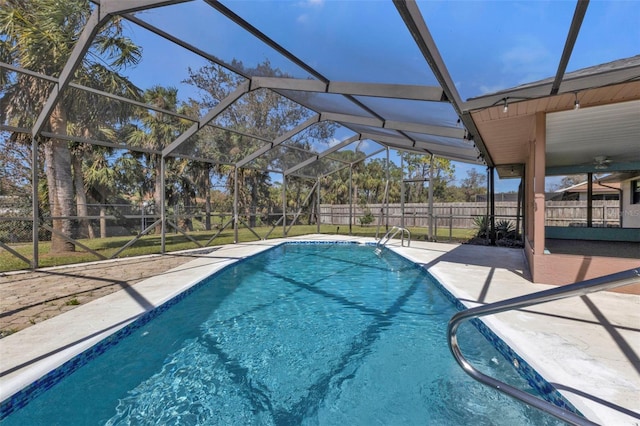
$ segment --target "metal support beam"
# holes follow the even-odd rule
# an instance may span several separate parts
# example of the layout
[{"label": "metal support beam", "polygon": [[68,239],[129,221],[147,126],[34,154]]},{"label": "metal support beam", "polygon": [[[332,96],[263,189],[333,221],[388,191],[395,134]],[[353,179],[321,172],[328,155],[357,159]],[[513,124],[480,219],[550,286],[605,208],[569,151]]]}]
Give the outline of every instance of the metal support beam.
[{"label": "metal support beam", "polygon": [[193,0],[134,0],[136,1],[128,0],[100,0],[101,17],[107,18],[111,15],[116,14],[132,13],[153,8],[192,1]]},{"label": "metal support beam", "polygon": [[167,223],[166,214],[166,202],[165,198],[166,190],[165,191],[166,181],[165,177],[166,173],[166,161],[164,156],[161,156],[160,159],[161,163],[161,167],[160,171],[161,175],[161,203],[160,207],[161,225],[161,253],[164,254],[166,246],[166,221]]},{"label": "metal support beam", "polygon": [[75,71],[82,61],[100,27],[104,24],[109,17],[107,16],[103,17],[100,11],[102,7],[97,7],[88,19],[70,55],[61,72],[56,85],[52,90],[39,115],[32,129],[32,136],[38,135],[43,129],[52,113],[64,90],[68,85]]},{"label": "metal support beam", "polygon": [[356,141],[360,140],[360,135],[355,135],[335,145],[313,157],[310,158],[290,168],[285,171],[285,175],[288,175],[334,152],[342,148],[351,144]]},{"label": "metal support beam", "polygon": [[385,228],[388,232],[389,228],[389,199],[388,195],[390,183],[390,152],[389,147],[386,147],[386,174],[385,197],[385,205],[386,215]]},{"label": "metal support beam", "polygon": [[38,192],[39,184],[38,148],[37,137],[32,136],[32,181],[32,227],[33,257],[31,263],[32,269],[37,269],[39,264],[39,196]]},{"label": "metal support beam", "polygon": [[264,146],[241,160],[235,164],[239,167],[242,167],[268,151],[274,148],[288,140],[292,137],[301,132],[312,125],[320,121],[320,115],[314,115],[305,121],[289,131],[277,138],[269,145]]},{"label": "metal support beam", "polygon": [[286,177],[283,173],[282,180],[282,191],[283,213],[283,217],[282,215],[283,223],[283,238],[286,238],[287,234],[286,229],[286,210],[287,206],[286,187]]},{"label": "metal support beam", "polygon": [[430,241],[434,241],[438,237],[433,235],[434,228],[433,224],[434,220],[433,209],[433,184],[435,168],[435,158],[433,154],[432,154],[430,159],[429,176],[428,198],[429,198],[428,208],[429,220],[428,236]]},{"label": "metal support beam", "polygon": [[590,171],[587,175],[587,227],[589,228],[593,227],[593,173]]},{"label": "metal support beam", "polygon": [[238,236],[238,221],[239,217],[238,208],[238,166],[234,166],[234,199],[233,203],[234,227],[234,243],[239,243]]},{"label": "metal support beam", "polygon": [[354,165],[350,164],[349,169],[349,235],[353,234],[352,233],[352,221],[353,211],[352,213],[353,205],[353,199],[352,178],[353,166]]},{"label": "metal support beam", "polygon": [[458,115],[465,127],[471,132],[472,138],[480,151],[484,156],[488,164],[493,165],[492,161],[481,137],[470,114],[463,114],[462,100],[438,50],[435,42],[422,16],[416,1],[393,0],[395,5],[404,22],[430,67],[443,90],[445,95]]},{"label": "metal support beam", "polygon": [[384,124],[384,120],[376,117],[371,117],[355,115],[330,112],[322,112],[321,115],[321,121],[332,121],[340,123],[347,123],[366,126],[377,127],[382,127]]},{"label": "metal support beam", "polygon": [[228,108],[233,103],[249,91],[250,81],[245,81],[238,86],[235,90],[221,101],[201,119],[196,123],[194,124],[166,147],[162,150],[162,155],[166,156],[170,154],[174,151],[187,140]]},{"label": "metal support beam", "polygon": [[123,0],[103,0],[95,9],[88,19],[70,55],[61,72],[56,85],[52,90],[39,115],[32,129],[33,136],[39,134],[43,129],[47,121],[52,113],[64,90],[70,83],[77,68],[81,63],[92,42],[102,26],[115,14],[133,12],[167,5],[187,1],[185,0],[139,0],[135,1]]},{"label": "metal support beam", "polygon": [[321,205],[320,199],[321,197],[321,180],[318,176],[317,181],[317,190],[316,205],[317,203],[316,210],[316,218],[317,232],[319,235],[320,231],[321,217],[321,213],[320,209]]},{"label": "metal support beam", "polygon": [[563,51],[557,71],[550,93],[550,95],[556,95],[558,92],[561,84],[576,41],[590,0],[578,0]]},{"label": "metal support beam", "polygon": [[401,218],[401,227],[405,229],[405,191],[404,168],[404,157],[400,154],[401,164]]},{"label": "metal support beam", "polygon": [[490,202],[490,244],[495,247],[496,241],[495,216],[495,168],[491,166],[489,168]]},{"label": "metal support beam", "polygon": [[236,24],[255,37],[304,70],[317,79],[327,83],[329,80],[285,48],[270,38],[265,34],[235,13],[220,2],[212,0],[205,0],[205,2]]},{"label": "metal support beam", "polygon": [[252,90],[260,88],[266,88],[276,90],[291,90],[315,93],[326,93],[346,95],[378,97],[387,98],[441,102],[446,100],[443,91],[440,87],[434,87],[414,85],[387,84],[371,83],[345,82],[332,82],[326,83],[321,81],[315,80],[288,78],[266,77],[252,77]]}]

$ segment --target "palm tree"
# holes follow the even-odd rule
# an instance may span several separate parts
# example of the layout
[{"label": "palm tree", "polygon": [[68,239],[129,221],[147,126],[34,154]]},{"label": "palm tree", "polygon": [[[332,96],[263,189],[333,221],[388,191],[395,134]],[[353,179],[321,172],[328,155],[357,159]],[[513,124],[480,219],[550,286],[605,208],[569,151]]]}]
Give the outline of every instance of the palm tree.
[{"label": "palm tree", "polygon": [[[36,3],[25,0],[4,0],[0,9],[0,31],[3,35],[3,60],[19,66],[46,75],[58,75],[63,68],[91,13],[89,0],[41,0]],[[123,29],[119,18],[113,18],[100,32],[75,73],[75,79],[81,83],[92,81],[103,84],[107,76],[121,83],[126,80],[117,74],[118,69],[139,62],[140,50],[129,39],[123,36]],[[66,236],[73,236],[72,222],[69,218],[74,214],[74,189],[72,171],[72,157],[68,142],[60,139],[48,139],[44,144],[47,183],[51,216],[61,218],[53,220],[53,229]],[[32,111],[40,111],[49,94],[50,83],[25,75],[20,75],[7,82],[5,94],[0,101],[0,118],[7,119],[14,124],[26,127],[32,126],[35,120]],[[47,124],[53,134],[67,135],[69,121],[74,118],[74,97],[67,91],[53,109]],[[51,246],[52,252],[73,251],[76,246],[54,233]]]},{"label": "palm tree", "polygon": [[[139,124],[129,129],[126,139],[130,145],[160,151],[178,137],[185,126],[179,119],[159,112],[151,111],[146,111],[139,116]],[[172,111],[177,111],[177,89],[172,87],[153,86],[145,91],[143,96],[145,101],[149,104],[162,109]],[[146,162],[152,170],[154,185],[153,197],[156,208],[160,207],[162,203],[162,183],[161,154],[145,154]],[[160,232],[161,225],[156,226],[156,232]]]}]

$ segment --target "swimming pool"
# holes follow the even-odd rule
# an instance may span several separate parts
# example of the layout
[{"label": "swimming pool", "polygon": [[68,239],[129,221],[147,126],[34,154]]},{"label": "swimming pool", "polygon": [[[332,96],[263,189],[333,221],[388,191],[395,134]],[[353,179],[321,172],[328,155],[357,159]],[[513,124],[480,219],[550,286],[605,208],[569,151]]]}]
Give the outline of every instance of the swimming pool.
[{"label": "swimming pool", "polygon": [[[166,309],[162,308],[123,332],[124,338],[3,421],[2,425],[71,424],[304,424],[557,424],[555,420],[476,383],[462,372],[447,350],[446,323],[457,309],[423,271],[388,250],[378,258],[370,246],[323,244],[285,244],[249,259],[212,276]],[[480,334],[471,327],[461,330],[465,354],[484,371],[525,388],[526,384]]]}]

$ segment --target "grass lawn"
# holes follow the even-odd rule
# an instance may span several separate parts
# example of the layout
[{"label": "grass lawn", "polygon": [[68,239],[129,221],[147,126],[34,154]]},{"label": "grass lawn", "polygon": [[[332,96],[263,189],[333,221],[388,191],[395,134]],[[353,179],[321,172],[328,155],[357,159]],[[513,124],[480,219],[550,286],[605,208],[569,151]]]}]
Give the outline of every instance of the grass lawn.
[{"label": "grass lawn", "polygon": [[[80,246],[74,253],[54,254],[50,253],[50,243],[41,241],[38,246],[39,267],[46,267],[73,264],[99,260],[94,254],[84,251]],[[111,257],[126,244],[134,238],[130,237],[113,237],[101,239],[84,239],[79,242],[107,258]],[[154,254],[161,253],[161,239],[159,235],[146,235],[117,255],[118,258]],[[167,233],[165,247],[167,252],[198,248],[199,246],[180,233]],[[9,252],[0,248],[0,272],[28,269],[29,265]],[[476,232],[472,229],[452,229],[452,239],[449,239],[449,228],[438,229],[437,237],[438,241],[449,241],[460,242],[468,240]],[[213,246],[234,243],[234,232],[232,228],[227,228],[216,237],[208,246]],[[376,236],[377,227],[372,225],[368,226],[352,225],[351,235],[372,237]],[[295,236],[318,233],[316,225],[296,225],[289,230],[288,236]],[[189,236],[203,246],[216,234],[217,230],[189,232]],[[322,225],[319,233],[349,235],[348,225]],[[33,256],[33,249],[30,243],[9,246],[14,250],[30,260]],[[239,242],[257,241],[258,239],[249,229],[241,228],[237,231]],[[425,240],[427,232],[426,228],[409,228],[413,240]],[[254,228],[255,232],[263,239],[272,228],[267,226]],[[280,226],[275,228],[268,238],[282,238],[284,229]],[[385,228],[381,226],[379,238],[383,236],[386,232]]]}]

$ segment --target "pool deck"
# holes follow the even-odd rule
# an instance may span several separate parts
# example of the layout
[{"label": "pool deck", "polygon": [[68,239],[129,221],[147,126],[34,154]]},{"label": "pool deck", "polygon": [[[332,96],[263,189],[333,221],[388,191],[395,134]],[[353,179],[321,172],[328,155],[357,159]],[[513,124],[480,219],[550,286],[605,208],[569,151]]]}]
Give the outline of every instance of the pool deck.
[{"label": "pool deck", "polygon": [[[485,323],[588,418],[602,425],[640,425],[640,296],[608,292],[567,299],[484,318]],[[144,263],[96,262],[83,268],[91,273],[71,274],[64,268],[57,268],[49,275],[61,282],[70,283],[78,279],[90,280],[93,275],[96,287],[108,285],[109,268],[136,274],[139,282],[135,283],[122,279],[113,281],[123,289],[75,307],[36,324],[0,339],[0,401],[5,399],[42,376],[155,307],[160,305],[217,270],[282,242],[282,239],[213,247],[209,253],[199,252],[173,260],[177,267],[166,271],[158,265],[145,268]],[[389,248],[423,266],[466,306],[471,307],[547,289],[552,286],[531,283],[527,275],[523,250],[504,248],[411,241],[411,247],[401,247],[399,240],[388,243]],[[372,238],[357,238],[335,235],[311,235],[287,240],[374,242]],[[39,289],[30,284],[29,274],[21,275],[26,300]],[[0,279],[0,298],[4,299],[7,280]],[[51,294],[51,301],[72,295],[65,293],[57,297]],[[8,311],[2,301],[2,313]],[[47,303],[37,304],[46,310]]]}]

